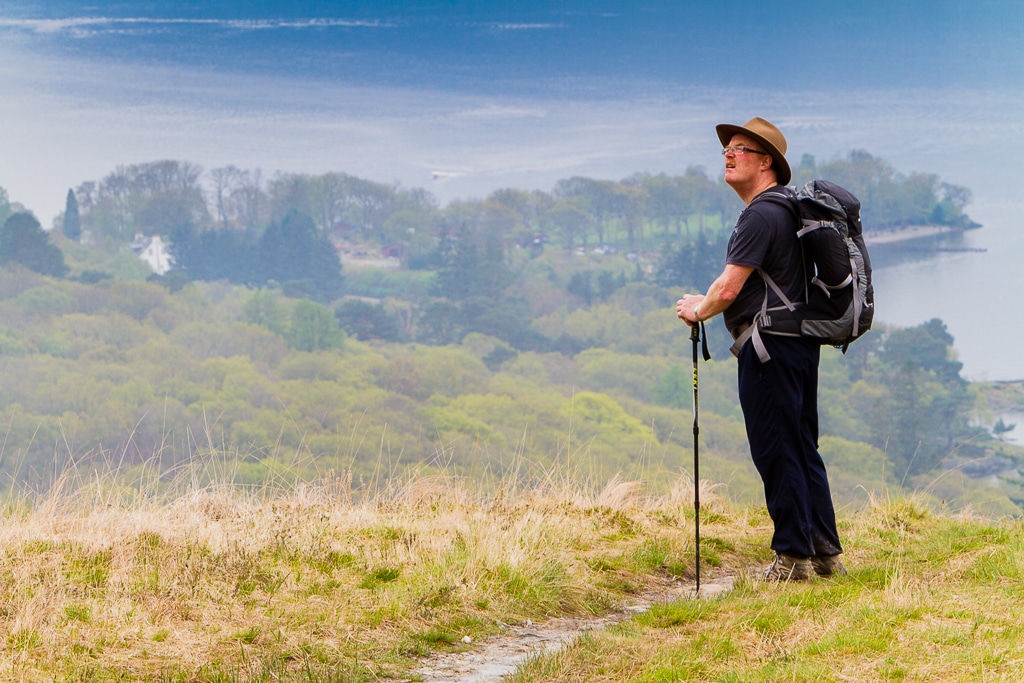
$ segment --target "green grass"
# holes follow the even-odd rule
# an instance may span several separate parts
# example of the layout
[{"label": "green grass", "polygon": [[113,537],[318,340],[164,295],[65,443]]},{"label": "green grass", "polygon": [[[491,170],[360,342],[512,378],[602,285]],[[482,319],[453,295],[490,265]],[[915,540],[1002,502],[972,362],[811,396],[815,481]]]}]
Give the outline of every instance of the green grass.
[{"label": "green grass", "polygon": [[845,519],[848,576],[781,586],[742,578],[732,592],[714,599],[694,599],[658,606],[624,626],[598,633],[551,657],[528,663],[511,680],[517,683],[540,681],[627,681],[634,682],[687,681],[1018,681],[1024,679],[1024,582],[1019,571],[1024,529],[1020,521],[944,517],[930,512],[911,499],[892,501]]}]

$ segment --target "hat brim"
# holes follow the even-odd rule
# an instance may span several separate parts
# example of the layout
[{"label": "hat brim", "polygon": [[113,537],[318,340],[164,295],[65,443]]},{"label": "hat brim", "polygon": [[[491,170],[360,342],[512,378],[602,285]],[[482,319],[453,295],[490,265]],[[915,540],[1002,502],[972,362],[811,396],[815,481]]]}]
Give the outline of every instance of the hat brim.
[{"label": "hat brim", "polygon": [[775,145],[757,133],[743,126],[732,124],[720,124],[715,127],[722,146],[727,146],[735,134],[742,134],[752,138],[764,146],[772,157],[779,185],[788,185],[792,177],[791,167],[785,157]]}]

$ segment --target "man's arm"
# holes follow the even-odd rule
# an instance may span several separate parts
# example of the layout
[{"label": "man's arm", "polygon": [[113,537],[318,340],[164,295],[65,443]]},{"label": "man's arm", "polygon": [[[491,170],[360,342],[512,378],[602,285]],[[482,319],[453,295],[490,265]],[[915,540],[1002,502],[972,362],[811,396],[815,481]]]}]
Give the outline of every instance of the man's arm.
[{"label": "man's arm", "polygon": [[693,294],[684,296],[677,303],[677,316],[691,326],[708,319],[726,310],[737,297],[743,285],[755,268],[750,267],[727,264],[721,275],[710,286],[706,295]]}]

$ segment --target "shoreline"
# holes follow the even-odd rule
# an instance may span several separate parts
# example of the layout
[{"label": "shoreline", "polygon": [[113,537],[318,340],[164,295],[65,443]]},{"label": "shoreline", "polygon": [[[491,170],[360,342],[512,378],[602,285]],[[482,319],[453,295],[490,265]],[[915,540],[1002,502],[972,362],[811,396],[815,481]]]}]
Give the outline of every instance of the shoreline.
[{"label": "shoreline", "polygon": [[940,236],[956,232],[963,232],[963,229],[950,226],[938,225],[920,225],[916,226],[910,226],[894,230],[876,231],[867,231],[863,232],[865,243],[868,247],[893,244],[914,240]]}]

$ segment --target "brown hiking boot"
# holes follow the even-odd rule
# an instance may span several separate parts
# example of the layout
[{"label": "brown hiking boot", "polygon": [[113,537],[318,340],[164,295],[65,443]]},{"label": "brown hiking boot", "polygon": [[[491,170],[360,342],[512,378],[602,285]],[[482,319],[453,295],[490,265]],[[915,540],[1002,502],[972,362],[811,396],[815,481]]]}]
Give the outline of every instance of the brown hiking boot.
[{"label": "brown hiking boot", "polygon": [[819,576],[826,577],[836,575],[845,575],[848,573],[840,560],[838,553],[835,555],[826,555],[810,557],[810,561],[815,573]]},{"label": "brown hiking boot", "polygon": [[815,572],[810,559],[796,557],[777,552],[774,560],[762,576],[765,581],[805,581],[810,579],[814,576]]}]

